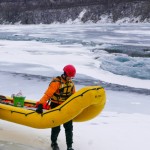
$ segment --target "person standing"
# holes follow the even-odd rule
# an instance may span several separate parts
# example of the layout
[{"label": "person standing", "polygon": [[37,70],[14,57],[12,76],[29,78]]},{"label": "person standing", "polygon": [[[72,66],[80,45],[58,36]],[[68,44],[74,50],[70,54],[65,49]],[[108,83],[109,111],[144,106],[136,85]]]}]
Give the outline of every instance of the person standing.
[{"label": "person standing", "polygon": [[[74,78],[76,74],[76,68],[72,65],[69,64],[64,67],[63,70],[64,71],[62,75],[54,78],[49,85],[42,98],[38,102],[38,106],[36,110],[37,113],[43,113],[43,107],[44,103],[50,100],[51,102],[50,106],[51,108],[52,109],[58,106],[64,102],[66,100],[73,94],[75,93],[75,86],[72,80],[73,76]],[[65,127],[66,142],[67,146],[67,150],[75,150],[72,148],[73,138],[73,124],[72,120],[69,121],[63,124],[64,129]],[[58,126],[51,129],[51,146],[53,150],[59,150],[59,147],[57,141],[58,136],[60,132],[60,126]]]}]

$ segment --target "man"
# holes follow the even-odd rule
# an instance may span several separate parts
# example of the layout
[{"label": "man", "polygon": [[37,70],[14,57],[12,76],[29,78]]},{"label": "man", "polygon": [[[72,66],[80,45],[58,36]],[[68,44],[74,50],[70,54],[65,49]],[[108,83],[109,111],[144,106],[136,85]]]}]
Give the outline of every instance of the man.
[{"label": "man", "polygon": [[[53,79],[49,85],[49,86],[45,93],[38,103],[40,103],[39,104],[36,110],[37,113],[42,113],[43,111],[43,105],[46,101],[51,100],[51,102],[50,106],[52,109],[56,107],[61,104],[67,99],[74,93],[75,93],[75,87],[73,81],[72,83],[72,78],[75,76],[76,72],[76,70],[74,66],[72,65],[66,65],[63,69],[64,73],[60,76],[57,77]],[[64,128],[65,128],[66,142],[67,146],[67,150],[73,150],[72,146],[73,140],[73,124],[71,119],[70,121],[63,124]],[[59,126],[52,128],[51,133],[51,146],[53,150],[59,150],[59,147],[57,142],[57,138],[59,134],[60,130],[60,126]]]}]

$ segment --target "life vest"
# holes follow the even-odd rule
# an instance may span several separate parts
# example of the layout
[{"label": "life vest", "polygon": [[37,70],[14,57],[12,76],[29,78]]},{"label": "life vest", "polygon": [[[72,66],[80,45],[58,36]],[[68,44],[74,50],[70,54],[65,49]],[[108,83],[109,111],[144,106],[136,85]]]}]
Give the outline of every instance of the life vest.
[{"label": "life vest", "polygon": [[74,84],[71,80],[65,82],[62,78],[62,77],[59,76],[55,78],[51,81],[54,82],[60,82],[60,86],[58,90],[55,92],[51,98],[51,102],[57,103],[60,104],[62,103],[67,99],[73,94]]}]

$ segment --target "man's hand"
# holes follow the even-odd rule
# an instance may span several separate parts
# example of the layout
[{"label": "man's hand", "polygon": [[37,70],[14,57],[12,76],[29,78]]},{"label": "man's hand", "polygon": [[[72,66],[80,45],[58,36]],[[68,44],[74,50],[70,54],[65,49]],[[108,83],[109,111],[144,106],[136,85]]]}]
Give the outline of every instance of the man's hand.
[{"label": "man's hand", "polygon": [[43,105],[41,104],[39,104],[36,110],[37,113],[42,114],[43,112]]}]

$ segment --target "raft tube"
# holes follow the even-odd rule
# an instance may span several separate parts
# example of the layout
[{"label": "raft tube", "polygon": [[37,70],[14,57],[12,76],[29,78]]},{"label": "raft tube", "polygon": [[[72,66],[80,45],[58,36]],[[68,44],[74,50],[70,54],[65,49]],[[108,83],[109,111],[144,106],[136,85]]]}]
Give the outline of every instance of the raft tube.
[{"label": "raft tube", "polygon": [[[36,102],[37,101],[29,100],[25,100],[25,106],[23,107],[14,107],[16,106],[0,103],[0,119],[1,119],[19,124],[31,127],[40,129],[49,128],[55,127],[69,121],[69,120],[73,120],[75,122],[81,122],[90,120],[100,114],[104,107],[106,102],[106,96],[104,88],[100,86],[88,86],[81,89],[67,99],[64,103],[53,109],[48,110],[44,110],[43,114],[38,114],[35,110],[35,108],[32,109],[31,107],[27,107],[31,105],[35,106]],[[8,100],[12,100],[11,98],[7,98]]]}]

